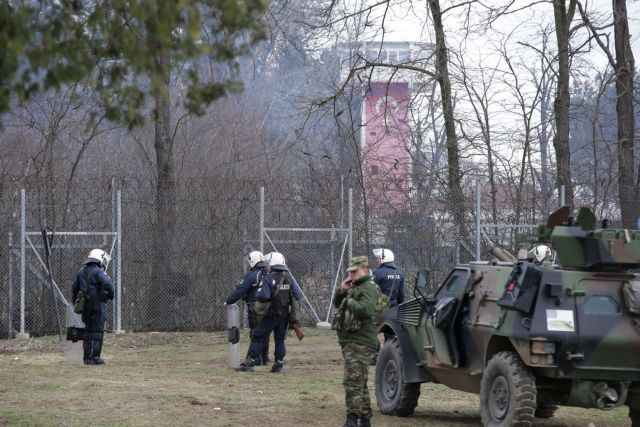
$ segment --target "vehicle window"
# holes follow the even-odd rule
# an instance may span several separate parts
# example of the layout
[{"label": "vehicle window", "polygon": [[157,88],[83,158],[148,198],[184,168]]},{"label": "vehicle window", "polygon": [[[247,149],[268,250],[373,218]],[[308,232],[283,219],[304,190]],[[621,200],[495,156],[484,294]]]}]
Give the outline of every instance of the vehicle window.
[{"label": "vehicle window", "polygon": [[440,289],[437,296],[439,297],[446,296],[457,296],[463,289],[465,285],[467,275],[463,272],[456,272],[448,278],[445,284]]},{"label": "vehicle window", "polygon": [[458,294],[464,284],[463,283],[463,279],[461,275],[454,275],[447,284],[446,287],[446,291],[452,293]]},{"label": "vehicle window", "polygon": [[583,309],[584,313],[590,315],[616,315],[622,313],[619,306],[615,299],[610,296],[606,295],[594,295],[590,296],[584,304]]}]

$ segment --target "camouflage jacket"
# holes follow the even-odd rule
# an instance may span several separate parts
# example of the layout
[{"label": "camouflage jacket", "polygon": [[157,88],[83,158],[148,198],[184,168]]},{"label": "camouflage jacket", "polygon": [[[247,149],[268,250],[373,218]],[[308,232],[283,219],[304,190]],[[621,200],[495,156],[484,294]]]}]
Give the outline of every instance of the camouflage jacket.
[{"label": "camouflage jacket", "polygon": [[370,276],[365,276],[354,282],[355,288],[347,292],[338,289],[335,294],[334,303],[335,307],[339,308],[345,298],[349,298],[346,304],[346,310],[349,310],[355,316],[361,320],[361,326],[359,330],[355,331],[349,331],[343,330],[337,331],[338,340],[341,345],[349,343],[355,343],[368,346],[374,349],[377,347],[377,326],[373,323],[372,319],[377,307],[379,291]]}]

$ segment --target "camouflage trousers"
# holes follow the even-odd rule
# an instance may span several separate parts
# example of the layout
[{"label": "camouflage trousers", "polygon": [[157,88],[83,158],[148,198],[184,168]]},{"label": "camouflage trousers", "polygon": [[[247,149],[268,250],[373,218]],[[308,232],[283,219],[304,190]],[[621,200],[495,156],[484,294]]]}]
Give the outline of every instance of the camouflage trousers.
[{"label": "camouflage trousers", "polygon": [[370,357],[374,353],[373,349],[367,346],[351,343],[347,343],[342,346],[342,353],[344,361],[344,373],[343,384],[345,390],[347,413],[355,415],[359,418],[371,418],[372,414],[370,399],[367,384],[368,370]]}]

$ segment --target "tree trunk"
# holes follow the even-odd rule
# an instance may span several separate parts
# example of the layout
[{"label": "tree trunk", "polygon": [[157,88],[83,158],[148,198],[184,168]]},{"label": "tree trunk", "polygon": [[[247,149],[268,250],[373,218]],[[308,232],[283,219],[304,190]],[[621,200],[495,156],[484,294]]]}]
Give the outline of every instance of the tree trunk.
[{"label": "tree trunk", "polygon": [[166,52],[161,52],[155,61],[159,72],[162,76],[160,89],[155,96],[154,125],[155,130],[154,147],[156,154],[156,222],[153,232],[153,271],[152,276],[154,292],[149,296],[148,307],[149,328],[156,330],[164,329],[163,319],[171,313],[171,302],[176,284],[172,282],[171,265],[170,261],[176,216],[175,209],[175,184],[173,150],[170,127],[171,113],[170,90],[170,55]]},{"label": "tree trunk", "polygon": [[439,0],[427,0],[434,24],[436,43],[436,73],[441,92],[441,97],[447,144],[449,200],[450,210],[453,214],[456,224],[459,228],[460,234],[463,238],[467,236],[467,228],[465,222],[465,206],[461,183],[461,174],[459,162],[459,150],[454,118],[450,80],[448,70],[448,55]]},{"label": "tree trunk", "polygon": [[616,60],[615,68],[616,78],[616,103],[618,138],[619,195],[622,220],[622,227],[634,229],[638,215],[637,197],[640,193],[640,188],[635,187],[634,178],[634,132],[635,132],[633,95],[634,77],[634,59],[630,44],[630,37],[626,6],[626,0],[613,0],[614,14],[614,25]]},{"label": "tree trunk", "polygon": [[556,94],[556,98],[554,102],[554,108],[556,131],[553,141],[556,155],[557,183],[559,191],[564,185],[565,193],[565,205],[573,206],[573,191],[571,175],[571,155],[569,141],[569,112],[570,104],[569,81],[569,38],[570,26],[575,10],[577,0],[570,0],[568,11],[565,4],[565,0],[554,0],[553,2],[558,50],[558,68]]},{"label": "tree trunk", "polygon": [[[545,58],[541,56],[540,63],[541,80],[540,83],[540,129],[538,135],[538,139],[540,154],[541,169],[540,174],[540,183],[543,202],[544,216],[548,215],[551,211],[550,200],[551,196],[548,167],[548,144],[549,140],[548,131],[550,88],[552,82],[546,71]],[[543,45],[543,52],[546,52],[547,44],[547,35],[545,31],[542,41]]]}]

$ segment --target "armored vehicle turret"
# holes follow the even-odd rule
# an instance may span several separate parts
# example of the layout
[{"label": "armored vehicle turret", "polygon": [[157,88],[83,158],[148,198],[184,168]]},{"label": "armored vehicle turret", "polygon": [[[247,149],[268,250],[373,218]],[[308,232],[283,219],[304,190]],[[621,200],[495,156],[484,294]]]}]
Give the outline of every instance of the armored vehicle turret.
[{"label": "armored vehicle turret", "polygon": [[493,251],[499,258],[486,262],[475,262],[456,266],[433,294],[427,295],[426,275],[419,273],[414,290],[416,298],[391,309],[384,313],[380,330],[394,337],[384,345],[379,356],[376,371],[377,404],[383,414],[407,416],[413,413],[418,401],[421,382],[438,382],[454,389],[480,394],[481,419],[484,426],[530,425],[535,417],[550,418],[559,405],[607,410],[627,404],[633,426],[640,427],[640,276],[632,271],[640,266],[640,231],[605,228],[595,229],[595,218],[590,209],[581,208],[574,222],[569,207],[564,207],[551,215],[547,224],[539,228],[539,243],[551,246],[551,257],[544,249],[525,259],[516,260],[500,251]]}]

